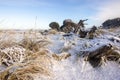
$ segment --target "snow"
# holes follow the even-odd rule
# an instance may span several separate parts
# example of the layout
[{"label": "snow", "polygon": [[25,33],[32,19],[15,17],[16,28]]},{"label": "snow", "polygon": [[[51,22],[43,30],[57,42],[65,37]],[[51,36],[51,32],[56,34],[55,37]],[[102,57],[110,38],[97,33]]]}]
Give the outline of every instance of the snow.
[{"label": "snow", "polygon": [[[72,34],[69,36],[65,36],[65,34],[60,34],[58,33],[54,35],[53,34],[45,35],[38,34],[36,35],[40,37],[37,37],[38,40],[41,39],[45,38],[50,40],[51,42],[52,43],[47,46],[47,50],[51,53],[60,54],[65,52],[66,53],[70,53],[72,56],[64,60],[59,61],[55,61],[54,59],[53,64],[52,70],[54,74],[54,77],[53,75],[52,80],[120,80],[120,67],[118,63],[110,61],[106,61],[108,62],[106,64],[101,66],[102,67],[94,68],[88,63],[90,62],[85,62],[83,57],[80,57],[80,55],[82,55],[84,51],[93,51],[97,49],[99,47],[110,44],[115,45],[115,46],[120,48],[120,38],[113,36],[116,34],[107,32],[107,34],[101,35],[96,38],[92,39],[84,38],[79,38],[79,36],[74,34]],[[13,52],[13,48],[21,54],[26,50],[23,49],[14,47],[12,48],[7,48],[4,50],[1,51],[7,54],[8,52],[12,53]],[[22,36],[17,36],[16,40],[19,40],[24,37]],[[117,42],[109,40],[112,38],[119,41],[117,41]],[[41,80],[49,80],[49,78],[44,78]],[[40,78],[38,77],[36,77],[36,80],[40,80]],[[2,65],[0,68],[0,72],[3,67]],[[22,60],[20,60],[21,63]],[[32,34],[31,37],[32,39]],[[19,35],[18,33],[17,35]],[[23,58],[19,58],[21,59]]]},{"label": "snow", "polygon": [[118,64],[114,62],[107,61],[107,63],[98,68],[93,68],[89,63],[84,61],[83,58],[79,57],[78,54],[81,55],[83,51],[91,51],[95,50],[99,47],[103,46],[104,45],[113,44],[111,45],[119,46],[120,44],[119,42],[113,42],[108,39],[111,37],[111,36],[117,40],[119,40],[119,38],[113,37],[113,33],[109,33],[105,35],[101,35],[97,38],[91,39],[84,38],[80,38],[76,35],[74,35],[74,34],[70,36],[56,35],[52,36],[52,40],[53,44],[49,46],[49,50],[50,50],[55,53],[60,54],[61,50],[61,48],[70,48],[64,52],[66,52],[72,54],[72,55],[73,56],[68,59],[54,64],[56,65],[53,66],[53,70],[55,74],[55,78],[52,80],[120,80],[120,68]]},{"label": "snow", "polygon": [[56,65],[55,72],[56,76],[55,74],[55,80],[120,80],[120,73],[119,75],[120,71],[120,68],[117,66],[119,65],[112,62],[108,62],[106,66],[103,66],[99,68],[92,68],[90,64],[88,62],[86,65],[84,69],[85,70],[82,70],[82,66],[83,62],[79,61],[77,63],[73,63],[70,61],[65,61],[61,63],[57,66]]}]

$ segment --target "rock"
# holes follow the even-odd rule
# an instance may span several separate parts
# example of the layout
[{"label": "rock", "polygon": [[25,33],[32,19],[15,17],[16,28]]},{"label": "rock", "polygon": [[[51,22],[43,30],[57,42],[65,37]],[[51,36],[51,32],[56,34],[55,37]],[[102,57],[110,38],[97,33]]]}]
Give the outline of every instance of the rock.
[{"label": "rock", "polygon": [[[92,51],[86,51],[84,55],[84,57],[87,56],[85,59],[87,61],[91,64],[94,68],[97,67],[101,66],[106,59],[105,58],[105,57],[107,54],[110,49],[111,51],[112,45],[110,44],[106,45],[104,45]],[[109,55],[109,54],[108,53],[108,55]],[[103,60],[104,60],[104,61],[103,62]]]},{"label": "rock", "polygon": [[85,21],[87,21],[89,19],[81,20],[77,23],[74,22],[70,19],[65,19],[63,22],[63,24],[60,28],[60,30],[66,33],[72,32],[77,34],[78,33],[79,35],[80,30],[84,30],[85,27],[84,24],[85,26],[84,22]]},{"label": "rock", "polygon": [[93,26],[88,33],[89,37],[89,39],[93,39],[95,37],[95,33],[97,29],[97,27],[95,26]]},{"label": "rock", "polygon": [[115,18],[113,19],[109,19],[104,22],[103,22],[102,26],[104,27],[101,27],[107,29],[111,28],[120,27],[120,18]]},{"label": "rock", "polygon": [[65,19],[63,22],[63,24],[60,28],[60,30],[66,33],[69,33],[73,31],[73,28],[76,24],[70,19]]},{"label": "rock", "polygon": [[83,32],[81,29],[79,33],[80,37],[81,38],[85,38],[88,32],[84,30]]},{"label": "rock", "polygon": [[63,25],[68,24],[66,23],[71,23],[74,22],[70,19],[66,19],[63,21]]},{"label": "rock", "polygon": [[49,25],[49,26],[51,29],[55,29],[55,30],[59,31],[59,24],[56,22],[51,22]]}]

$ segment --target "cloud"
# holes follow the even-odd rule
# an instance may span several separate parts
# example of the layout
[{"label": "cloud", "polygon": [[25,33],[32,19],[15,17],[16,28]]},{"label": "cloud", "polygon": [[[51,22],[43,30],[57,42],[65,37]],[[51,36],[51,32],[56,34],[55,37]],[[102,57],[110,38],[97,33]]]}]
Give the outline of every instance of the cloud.
[{"label": "cloud", "polygon": [[99,23],[99,25],[103,23],[105,20],[114,18],[119,17],[120,17],[120,0],[110,0],[106,2],[101,4],[101,5],[95,8],[97,12],[96,13],[94,16],[91,16],[91,19],[97,22],[98,25]]}]

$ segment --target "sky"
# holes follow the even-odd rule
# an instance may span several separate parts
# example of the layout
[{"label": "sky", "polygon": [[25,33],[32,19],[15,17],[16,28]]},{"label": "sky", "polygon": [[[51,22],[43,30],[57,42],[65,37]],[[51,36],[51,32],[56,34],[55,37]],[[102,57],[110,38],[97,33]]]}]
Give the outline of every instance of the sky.
[{"label": "sky", "polygon": [[63,22],[63,20],[68,19],[73,19],[71,20],[77,23],[80,19],[87,19],[89,20],[85,22],[89,25],[86,25],[86,27],[90,27],[94,25],[99,26],[105,21],[105,20],[114,18],[119,17],[120,17],[120,0],[0,0],[0,29],[49,29],[49,23],[54,22],[58,22],[60,25],[61,26]]}]

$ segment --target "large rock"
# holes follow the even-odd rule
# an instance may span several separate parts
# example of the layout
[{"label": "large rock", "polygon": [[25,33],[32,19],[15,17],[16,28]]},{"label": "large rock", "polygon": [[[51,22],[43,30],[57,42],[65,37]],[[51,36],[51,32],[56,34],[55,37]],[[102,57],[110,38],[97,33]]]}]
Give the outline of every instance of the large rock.
[{"label": "large rock", "polygon": [[63,24],[60,28],[60,30],[66,33],[72,32],[74,27],[76,24],[70,19],[65,19],[63,22]]},{"label": "large rock", "polygon": [[63,25],[70,23],[72,23],[74,22],[70,19],[66,19],[63,21]]},{"label": "large rock", "polygon": [[120,27],[120,18],[115,18],[113,19],[109,19],[107,20],[102,24],[103,28],[109,29],[110,28]]},{"label": "large rock", "polygon": [[51,22],[49,25],[49,26],[51,29],[55,29],[55,30],[59,31],[59,23],[55,22]]}]

